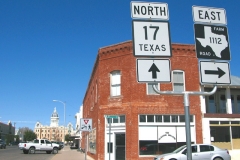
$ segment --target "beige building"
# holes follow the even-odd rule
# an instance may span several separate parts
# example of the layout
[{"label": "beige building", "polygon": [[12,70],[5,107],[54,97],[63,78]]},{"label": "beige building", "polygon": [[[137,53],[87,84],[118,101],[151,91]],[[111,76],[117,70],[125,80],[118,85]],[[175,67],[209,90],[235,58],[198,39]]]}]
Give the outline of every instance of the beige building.
[{"label": "beige building", "polygon": [[64,135],[70,134],[70,135],[74,132],[73,127],[73,126],[70,122],[66,127],[62,126],[59,126],[59,117],[56,108],[54,108],[54,112],[52,113],[50,122],[50,126],[44,125],[43,125],[39,122],[36,123],[35,126],[34,132],[36,133],[38,139],[45,138],[50,140],[51,141],[64,141]]}]

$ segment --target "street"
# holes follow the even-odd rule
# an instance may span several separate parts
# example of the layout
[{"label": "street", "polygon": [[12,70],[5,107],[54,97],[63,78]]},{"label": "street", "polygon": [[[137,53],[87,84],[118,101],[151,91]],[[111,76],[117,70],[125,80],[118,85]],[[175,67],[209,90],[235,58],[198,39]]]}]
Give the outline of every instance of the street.
[{"label": "street", "polygon": [[6,149],[0,149],[0,160],[50,160],[55,156],[52,154],[46,154],[46,152],[37,152],[34,154],[23,154],[23,151],[18,149],[18,146],[7,146]]}]

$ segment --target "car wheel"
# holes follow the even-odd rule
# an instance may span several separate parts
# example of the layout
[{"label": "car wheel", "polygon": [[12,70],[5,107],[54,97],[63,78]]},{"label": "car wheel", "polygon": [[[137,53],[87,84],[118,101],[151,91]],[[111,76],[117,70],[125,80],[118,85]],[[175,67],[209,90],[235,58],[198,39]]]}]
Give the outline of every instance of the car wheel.
[{"label": "car wheel", "polygon": [[216,157],[216,158],[213,159],[215,160],[224,160],[220,157]]},{"label": "car wheel", "polygon": [[28,152],[30,154],[35,154],[35,148],[33,147],[31,147]]},{"label": "car wheel", "polygon": [[169,159],[172,160],[178,160],[174,158],[171,158],[173,159]]},{"label": "car wheel", "polygon": [[52,153],[53,154],[57,154],[58,153],[58,149],[57,148],[53,148]]},{"label": "car wheel", "polygon": [[25,154],[28,154],[28,150],[23,150],[24,155]]}]

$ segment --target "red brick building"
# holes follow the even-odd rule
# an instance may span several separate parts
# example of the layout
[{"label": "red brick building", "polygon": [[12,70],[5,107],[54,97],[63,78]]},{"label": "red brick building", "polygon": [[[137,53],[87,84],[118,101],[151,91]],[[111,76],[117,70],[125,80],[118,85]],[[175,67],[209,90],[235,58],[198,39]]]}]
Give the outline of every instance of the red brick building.
[{"label": "red brick building", "polygon": [[[133,56],[132,41],[128,41],[99,49],[85,96],[83,102],[83,118],[92,118],[93,131],[88,133],[83,133],[83,137],[81,146],[84,148],[87,138],[88,150],[88,154],[95,159],[101,160],[108,159],[141,159],[143,160],[152,159],[154,155],[164,153],[174,149],[186,143],[185,134],[185,126],[183,96],[175,95],[162,95],[156,94],[152,88],[152,84],[138,83],[136,73],[136,57]],[[183,90],[188,91],[200,91],[199,81],[198,60],[196,56],[194,45],[172,44],[172,57],[170,57],[172,81],[172,83],[165,83],[157,84],[161,91],[179,91]],[[191,141],[194,143],[202,143],[202,118],[200,100],[199,96],[189,96],[190,109]],[[106,118],[107,115],[117,115],[116,119]]]},{"label": "red brick building", "polygon": [[[133,56],[132,41],[128,41],[99,49],[83,102],[83,118],[92,118],[92,132],[83,132],[81,145],[83,149],[87,145],[88,155],[97,160],[109,160],[107,159],[120,160],[124,159],[133,160],[137,159],[144,160],[153,159],[154,155],[169,152],[186,143],[185,124],[183,96],[175,95],[160,95],[155,92],[152,87],[153,84],[137,83],[136,62],[136,57]],[[211,109],[212,98],[206,98],[206,105],[204,96],[189,96],[190,120],[191,139],[192,143],[210,143],[213,136],[221,141],[222,137],[216,135],[212,136],[212,129],[215,131],[224,126],[216,126],[215,120],[219,122],[222,120],[230,124],[226,132],[223,137],[229,136],[229,127],[231,127],[230,121],[240,117],[240,106],[239,111],[235,110],[238,114],[233,114],[232,109],[228,109],[231,105],[230,86],[226,86],[223,91],[224,85],[217,93],[227,93],[225,110],[220,117],[218,108]],[[161,91],[203,91],[206,87],[200,85],[199,78],[198,60],[196,56],[194,45],[176,44],[172,44],[172,57],[170,57],[172,83],[166,83],[156,84]],[[233,124],[239,127],[234,131],[236,137],[240,138],[240,119]],[[239,92],[233,97],[236,97],[236,104],[238,105],[237,97]],[[110,115],[114,115],[117,117],[109,118],[106,117]],[[239,85],[234,85],[235,92]],[[212,127],[212,120],[214,120],[214,126]],[[157,57],[160,58],[169,58],[167,57]]]}]

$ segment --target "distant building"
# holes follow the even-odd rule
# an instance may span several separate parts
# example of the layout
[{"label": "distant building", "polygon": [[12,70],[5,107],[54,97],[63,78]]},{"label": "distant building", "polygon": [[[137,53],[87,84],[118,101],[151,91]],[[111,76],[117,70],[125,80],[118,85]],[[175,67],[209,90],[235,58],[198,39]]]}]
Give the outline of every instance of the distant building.
[{"label": "distant building", "polygon": [[0,139],[5,140],[6,140],[8,135],[14,135],[15,133],[15,127],[13,126],[12,125],[11,121],[10,121],[6,124],[2,122],[0,122]]},{"label": "distant building", "polygon": [[80,128],[80,120],[82,117],[82,106],[80,106],[79,113],[78,111],[75,115],[76,122],[75,127],[75,131],[71,136],[72,139],[73,137],[73,142],[75,146],[81,147],[81,140],[82,140]]},{"label": "distant building", "polygon": [[73,125],[70,123],[68,123],[68,125],[64,127],[65,126],[59,126],[59,117],[56,108],[54,108],[54,112],[52,114],[50,118],[50,126],[45,125],[45,126],[38,122],[35,125],[34,131],[36,134],[38,139],[44,138],[48,139],[52,141],[64,141],[64,136],[68,134],[70,134],[70,135],[74,133]]}]

